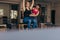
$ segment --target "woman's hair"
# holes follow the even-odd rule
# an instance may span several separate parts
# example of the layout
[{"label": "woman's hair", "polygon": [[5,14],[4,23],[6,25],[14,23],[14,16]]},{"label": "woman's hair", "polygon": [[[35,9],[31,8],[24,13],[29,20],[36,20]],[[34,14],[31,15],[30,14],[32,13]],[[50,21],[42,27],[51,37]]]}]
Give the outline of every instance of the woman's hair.
[{"label": "woman's hair", "polygon": [[27,3],[28,2],[30,6],[30,1],[26,1],[25,4],[25,8]]},{"label": "woman's hair", "polygon": [[35,5],[32,7],[35,8],[37,6]]},{"label": "woman's hair", "polygon": [[38,8],[40,14],[41,12],[41,5],[40,4],[36,4],[36,6],[39,6],[39,10]]},{"label": "woman's hair", "polygon": [[39,4],[35,4],[38,5],[40,7],[42,6]]},{"label": "woman's hair", "polygon": [[39,12],[41,9],[41,5],[40,4],[36,4],[36,6],[39,6]]}]

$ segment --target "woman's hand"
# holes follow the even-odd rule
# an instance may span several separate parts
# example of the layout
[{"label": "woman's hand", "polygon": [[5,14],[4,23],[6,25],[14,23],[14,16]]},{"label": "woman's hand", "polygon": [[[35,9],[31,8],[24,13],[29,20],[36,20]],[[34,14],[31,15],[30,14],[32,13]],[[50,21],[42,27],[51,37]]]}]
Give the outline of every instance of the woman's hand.
[{"label": "woman's hand", "polygon": [[33,12],[32,14],[29,15],[35,17],[36,16]]},{"label": "woman's hand", "polygon": [[33,14],[28,15],[31,16],[33,16]]},{"label": "woman's hand", "polygon": [[32,14],[29,15],[35,17],[39,15],[39,11],[37,14],[32,13]]}]

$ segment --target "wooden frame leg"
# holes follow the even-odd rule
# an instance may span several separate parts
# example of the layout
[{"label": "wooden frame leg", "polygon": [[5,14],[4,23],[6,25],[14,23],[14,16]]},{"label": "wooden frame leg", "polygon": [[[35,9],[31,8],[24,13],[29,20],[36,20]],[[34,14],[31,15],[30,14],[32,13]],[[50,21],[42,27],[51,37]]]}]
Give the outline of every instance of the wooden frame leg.
[{"label": "wooden frame leg", "polygon": [[38,23],[38,28],[41,28],[41,23]]},{"label": "wooden frame leg", "polygon": [[21,26],[19,23],[18,29],[20,30],[20,26]]},{"label": "wooden frame leg", "polygon": [[22,27],[23,30],[24,28],[24,24],[23,23],[21,27]]}]

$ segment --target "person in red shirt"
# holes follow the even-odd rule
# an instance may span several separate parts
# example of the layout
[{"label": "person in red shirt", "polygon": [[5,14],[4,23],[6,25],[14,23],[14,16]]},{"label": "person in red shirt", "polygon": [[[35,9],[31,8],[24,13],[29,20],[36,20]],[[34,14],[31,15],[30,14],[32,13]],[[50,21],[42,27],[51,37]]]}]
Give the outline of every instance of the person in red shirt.
[{"label": "person in red shirt", "polygon": [[32,10],[32,14],[36,15],[39,11],[36,7],[35,5]]},{"label": "person in red shirt", "polygon": [[40,4],[38,4],[32,8],[32,13],[30,15],[31,19],[33,23],[33,28],[37,28],[38,27],[37,18],[38,14],[39,15],[41,8]]},{"label": "person in red shirt", "polygon": [[37,5],[32,8],[32,14],[31,12],[30,16],[38,16],[39,12],[40,11],[38,7],[40,6]]}]

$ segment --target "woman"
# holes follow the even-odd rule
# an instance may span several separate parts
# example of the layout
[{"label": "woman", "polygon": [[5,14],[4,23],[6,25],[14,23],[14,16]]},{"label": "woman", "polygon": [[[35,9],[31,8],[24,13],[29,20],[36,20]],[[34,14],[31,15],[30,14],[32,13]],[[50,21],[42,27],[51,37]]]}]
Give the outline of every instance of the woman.
[{"label": "woman", "polygon": [[33,14],[30,14],[33,24],[33,28],[36,28],[38,26],[37,21],[37,17],[39,14],[40,12],[41,14],[41,6],[42,5],[38,4],[33,8],[32,13]]},{"label": "woman", "polygon": [[28,28],[30,28],[31,23],[31,19],[29,15],[31,14],[31,10],[32,10],[34,4],[34,0],[32,0],[32,4],[30,6],[30,2],[27,1],[25,4],[25,0],[23,0],[23,5],[24,17],[24,21],[23,19],[24,23],[28,23]]}]

